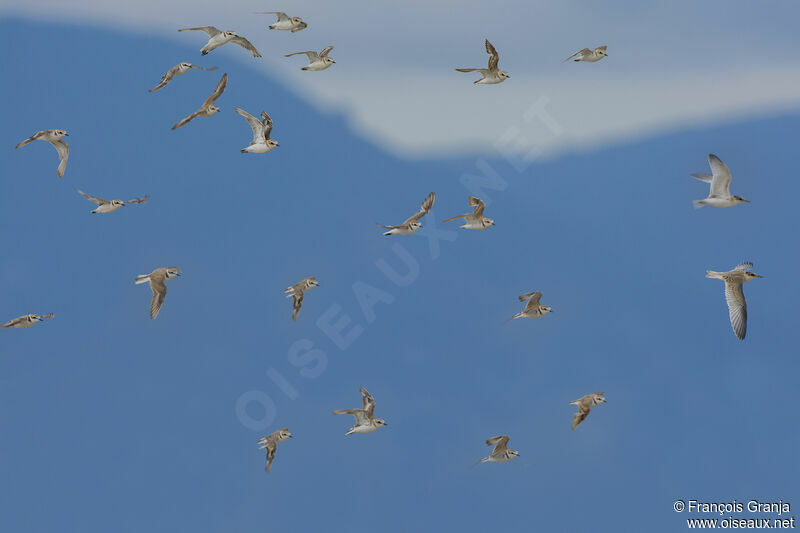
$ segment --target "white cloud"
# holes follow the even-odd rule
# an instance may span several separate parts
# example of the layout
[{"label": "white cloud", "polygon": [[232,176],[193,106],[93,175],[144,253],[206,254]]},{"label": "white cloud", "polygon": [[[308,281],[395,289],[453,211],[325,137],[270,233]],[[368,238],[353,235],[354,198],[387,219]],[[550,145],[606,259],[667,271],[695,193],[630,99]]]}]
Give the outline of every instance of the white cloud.
[{"label": "white cloud", "polygon": [[[494,143],[512,144],[521,143],[523,151],[533,148],[545,154],[571,150],[591,149],[641,136],[688,126],[708,124],[800,108],[800,69],[773,68],[722,72],[712,74],[690,73],[669,76],[644,76],[616,79],[597,71],[584,74],[581,80],[552,76],[536,79],[517,76],[498,86],[474,86],[471,82],[472,77],[458,73],[420,77],[414,72],[379,72],[358,81],[358,91],[352,90],[352,80],[332,76],[323,84],[304,88],[316,97],[348,109],[354,124],[364,135],[392,148],[397,153],[430,155],[492,149]],[[544,111],[537,114],[531,107],[543,106]],[[569,65],[578,68],[591,68],[595,65]]]}]

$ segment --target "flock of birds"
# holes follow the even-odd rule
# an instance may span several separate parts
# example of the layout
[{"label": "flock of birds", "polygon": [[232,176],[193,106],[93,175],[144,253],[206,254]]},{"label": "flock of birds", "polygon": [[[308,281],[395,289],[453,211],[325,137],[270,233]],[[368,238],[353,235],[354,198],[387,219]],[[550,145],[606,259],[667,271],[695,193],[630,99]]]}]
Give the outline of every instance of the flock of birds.
[{"label": "flock of birds", "polygon": [[[747,322],[747,307],[743,289],[743,283],[762,277],[752,271],[752,263],[744,262],[727,272],[707,271],[706,277],[723,280],[731,325],[738,339],[745,339]],[[710,192],[707,198],[694,201],[695,208],[706,206],[721,208],[732,207],[749,201],[730,193],[731,171],[716,155],[708,154],[711,174],[691,174],[694,178],[710,184]],[[274,122],[264,110],[258,118],[237,107],[236,112],[247,120],[253,132],[253,140],[241,153],[267,153],[280,145],[270,137]],[[135,284],[149,283],[152,293],[149,316],[155,320],[163,305],[167,291],[166,282],[181,275],[180,267],[158,267],[150,273],[135,277]],[[385,420],[374,417],[375,401],[372,395],[362,386],[362,408],[332,411],[334,415],[346,414],[355,417],[355,423],[346,434],[374,432],[387,424]],[[183,28],[177,31],[204,31],[209,39],[200,51],[204,55],[225,44],[234,43],[250,51],[253,57],[262,57],[257,49],[245,38],[232,31],[222,31],[212,26]],[[64,176],[70,149],[64,138],[69,135],[64,129],[41,130],[18,144],[17,149],[38,140],[49,142],[56,148],[59,158],[57,173],[60,179]],[[410,235],[422,228],[421,220],[433,207],[437,195],[432,191],[422,202],[419,210],[399,225],[377,225],[385,230],[384,235]],[[460,72],[479,72],[482,77],[474,84],[498,84],[509,78],[508,73],[499,69],[499,55],[495,47],[486,39],[485,47],[489,57],[487,68],[456,68]],[[473,212],[448,218],[442,222],[464,219],[463,229],[484,230],[494,225],[494,221],[484,215],[485,203],[471,195],[467,201]],[[214,102],[223,94],[229,78],[225,72],[211,94],[198,109],[172,126],[173,131],[200,117],[210,117],[220,111]],[[518,296],[526,307],[507,320],[522,318],[540,318],[552,312],[551,306],[541,304],[542,292],[536,291]],[[491,453],[476,464],[487,462],[507,462],[520,455],[516,450],[508,448],[509,435],[501,435],[487,439],[486,444],[493,447]],[[585,420],[593,408],[606,402],[604,392],[594,392],[569,403],[578,407],[571,422],[573,431]],[[286,296],[293,299],[293,320],[297,320],[306,292],[319,286],[315,276],[311,276],[285,289]],[[91,214],[109,214],[126,205],[146,203],[150,196],[126,200],[107,200],[76,191],[97,206]],[[283,428],[257,441],[266,452],[266,472],[270,470],[279,443],[293,437],[288,428]],[[288,54],[284,57],[306,54],[309,63],[300,70],[321,71],[336,63],[329,55],[334,46],[328,46],[320,52],[306,51]],[[194,69],[213,71],[218,67],[204,68],[185,61],[169,69],[150,93],[163,89],[177,76],[183,75]],[[300,17],[288,17],[284,12],[261,12],[276,15],[277,21],[267,28],[295,33],[308,27]],[[596,62],[608,56],[605,45],[594,49],[584,48],[563,61]],[[55,315],[51,313],[42,315],[28,314],[3,323],[0,328],[27,328]]]}]

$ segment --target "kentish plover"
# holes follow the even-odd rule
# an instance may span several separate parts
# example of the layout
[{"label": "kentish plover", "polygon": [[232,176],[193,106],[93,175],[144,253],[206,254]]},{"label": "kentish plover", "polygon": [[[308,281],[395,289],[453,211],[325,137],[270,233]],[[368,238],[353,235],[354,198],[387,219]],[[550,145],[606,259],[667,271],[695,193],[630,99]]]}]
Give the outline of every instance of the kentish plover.
[{"label": "kentish plover", "polygon": [[208,43],[201,49],[202,55],[206,55],[211,51],[221,46],[230,42],[234,43],[250,51],[253,57],[261,57],[261,55],[255,47],[245,38],[237,35],[233,30],[222,31],[212,26],[198,27],[179,29],[178,32],[189,31],[204,31],[209,37]]},{"label": "kentish plover", "polygon": [[148,275],[140,275],[136,277],[135,284],[149,283],[153,294],[150,307],[150,315],[151,319],[155,320],[159,313],[164,301],[167,291],[166,281],[182,275],[181,269],[177,267],[162,267],[156,269]]},{"label": "kentish plover", "polygon": [[725,296],[729,311],[730,322],[734,332],[738,339],[742,340],[746,337],[747,321],[747,306],[743,290],[743,283],[759,278],[763,277],[751,271],[754,265],[750,262],[742,262],[732,270],[727,272],[719,272],[708,270],[706,276],[708,278],[718,279],[724,281],[725,285]]},{"label": "kentish plover", "polygon": [[55,314],[50,313],[45,315],[29,314],[13,319],[4,324],[0,325],[0,329],[9,328],[28,328],[46,319],[53,318]]},{"label": "kentish plover", "polygon": [[371,433],[388,424],[382,419],[378,419],[374,417],[375,402],[373,397],[363,386],[360,390],[362,397],[362,409],[347,409],[332,411],[334,415],[346,414],[353,415],[356,421],[354,426],[347,431],[346,436],[355,433]]},{"label": "kentish plover", "polygon": [[318,71],[325,70],[336,62],[331,58],[327,56],[334,47],[332,46],[328,46],[319,53],[312,51],[307,51],[288,54],[284,57],[291,57],[297,55],[304,54],[308,57],[309,63],[308,65],[301,68],[301,70],[308,71]]},{"label": "kentish plover", "polygon": [[284,12],[259,12],[258,14],[272,14],[277,16],[277,22],[267,27],[271,30],[287,30],[293,33],[300,31],[307,28],[307,23],[303,22],[302,17],[288,17]]},{"label": "kentish plover", "polygon": [[459,228],[475,230],[483,230],[495,224],[493,220],[484,216],[483,214],[485,207],[484,202],[473,196],[469,196],[468,205],[473,207],[473,213],[453,217],[443,220],[443,222],[449,222],[461,218],[465,218],[465,223]]},{"label": "kentish plover", "polygon": [[376,224],[377,226],[389,230],[382,235],[406,235],[413,234],[423,226],[419,221],[422,218],[428,213],[434,204],[435,200],[435,193],[431,192],[422,202],[420,211],[410,217],[400,225],[392,226],[387,226],[380,224]]},{"label": "kentish plover", "polygon": [[540,304],[540,300],[542,296],[542,292],[537,291],[521,295],[518,297],[520,302],[528,301],[523,311],[516,314],[507,320],[509,321],[519,318],[539,318],[553,311],[550,306]]},{"label": "kentish plover", "polygon": [[69,134],[64,130],[56,129],[54,130],[46,130],[40,131],[16,145],[15,150],[36,140],[46,141],[52,144],[57,150],[60,162],[57,169],[58,178],[63,178],[65,171],[69,155],[69,145],[62,139]]},{"label": "kentish plover", "polygon": [[227,73],[224,73],[212,94],[206,99],[199,109],[175,124],[171,129],[175,130],[185,125],[197,117],[208,117],[212,116],[220,111],[219,107],[215,105],[215,101],[220,97],[226,88],[228,77]]},{"label": "kentish plover", "polygon": [[606,50],[607,46],[603,45],[592,50],[585,48],[577,52],[564,60],[563,62],[566,62],[573,58],[575,62],[596,62],[607,56]]},{"label": "kentish plover", "polygon": [[280,145],[277,141],[270,139],[270,135],[273,127],[273,122],[269,115],[264,111],[261,112],[261,121],[240,108],[236,108],[236,112],[245,118],[251,127],[253,132],[253,140],[247,148],[241,149],[241,153],[267,153]]},{"label": "kentish plover", "polygon": [[288,427],[278,430],[267,436],[261,439],[257,442],[260,446],[259,449],[264,449],[266,452],[266,462],[265,471],[269,472],[276,453],[278,443],[293,437],[293,436],[289,431]]},{"label": "kentish plover", "polygon": [[509,449],[508,444],[510,437],[505,435],[490,438],[485,442],[489,446],[494,445],[494,448],[490,454],[473,465],[473,466],[487,462],[507,462],[519,456],[519,453],[515,450]]},{"label": "kentish plover", "polygon": [[100,198],[91,196],[78,189],[77,192],[90,201],[95,203],[99,206],[90,212],[93,214],[98,213],[111,213],[128,204],[140,204],[144,203],[149,199],[149,195],[139,198],[133,198],[126,201],[116,200],[107,200]]},{"label": "kentish plover", "polygon": [[159,90],[166,86],[176,76],[182,75],[188,72],[192,69],[198,69],[208,71],[212,71],[217,70],[218,67],[214,67],[206,68],[194,65],[188,62],[182,62],[169,69],[162,77],[161,81],[156,86],[149,90],[151,93]]},{"label": "kentish plover", "polygon": [[588,394],[577,400],[570,402],[570,405],[576,405],[579,411],[573,415],[572,430],[576,429],[586,418],[593,407],[607,402],[602,391],[594,393]]},{"label": "kentish plover", "polygon": [[315,276],[311,276],[302,280],[296,284],[285,289],[286,298],[293,297],[293,313],[292,317],[295,322],[302,306],[304,297],[304,293],[314,288],[319,286]]},{"label": "kentish plover", "polygon": [[481,73],[482,78],[473,82],[476,84],[497,84],[502,82],[510,77],[507,72],[499,70],[498,66],[499,60],[499,55],[496,49],[487,39],[485,42],[486,51],[490,56],[488,63],[488,68],[484,69],[476,68],[456,68],[455,70],[459,72],[470,72],[477,71]]}]

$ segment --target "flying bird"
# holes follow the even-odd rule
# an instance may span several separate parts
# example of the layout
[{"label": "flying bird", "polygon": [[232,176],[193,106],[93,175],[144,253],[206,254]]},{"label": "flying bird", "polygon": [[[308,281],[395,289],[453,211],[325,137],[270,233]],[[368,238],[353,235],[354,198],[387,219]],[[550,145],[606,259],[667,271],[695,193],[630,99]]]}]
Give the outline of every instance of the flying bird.
[{"label": "flying bird", "polygon": [[537,291],[521,295],[518,297],[520,302],[528,301],[523,311],[516,314],[507,320],[509,321],[519,318],[539,318],[553,311],[550,306],[540,304],[540,300],[542,296],[542,292]]},{"label": "flying bird", "polygon": [[247,120],[253,132],[253,140],[247,148],[241,149],[241,153],[267,153],[280,145],[277,141],[270,139],[270,134],[273,127],[273,122],[269,115],[264,111],[261,112],[261,121],[240,108],[236,108],[236,112]]},{"label": "flying bird", "polygon": [[286,298],[293,297],[293,313],[292,317],[295,322],[302,306],[304,297],[304,293],[314,288],[319,286],[315,276],[311,276],[304,279],[296,284],[285,289]]},{"label": "flying bird", "polygon": [[277,22],[267,27],[271,30],[288,30],[294,33],[307,28],[307,23],[303,22],[302,17],[288,17],[284,12],[259,12],[258,14],[272,14],[277,16]]},{"label": "flying bird", "polygon": [[507,462],[519,456],[518,452],[507,447],[510,437],[505,435],[490,438],[485,442],[489,446],[494,445],[494,448],[490,454],[473,465],[474,466],[488,462]]},{"label": "flying bird", "polygon": [[149,283],[153,294],[150,307],[150,315],[151,319],[155,320],[159,313],[164,301],[167,291],[166,281],[181,275],[182,273],[181,269],[177,267],[161,267],[146,275],[140,275],[136,277],[135,284]]},{"label": "flying bird", "polygon": [[171,129],[175,130],[185,125],[197,117],[209,117],[219,112],[220,108],[215,105],[215,101],[220,97],[226,88],[228,77],[227,73],[225,73],[210,96],[206,99],[199,109],[175,124]]},{"label": "flying bird", "polygon": [[278,443],[282,442],[294,436],[289,431],[288,427],[278,430],[267,436],[260,439],[257,443],[260,445],[259,449],[265,449],[266,453],[266,462],[265,471],[269,472],[272,464],[275,457]]},{"label": "flying bird", "polygon": [[162,77],[161,81],[156,86],[149,90],[151,93],[159,90],[166,86],[176,76],[182,75],[193,69],[198,69],[208,71],[212,71],[217,70],[218,67],[214,67],[206,68],[194,65],[188,62],[182,62],[169,69]]},{"label": "flying bird", "polygon": [[577,400],[570,402],[570,405],[576,405],[579,411],[573,415],[572,430],[576,429],[586,418],[593,407],[607,402],[603,392],[595,392],[597,393],[588,394]]},{"label": "flying bird", "polygon": [[487,69],[473,68],[457,68],[456,71],[461,72],[470,72],[477,71],[481,73],[482,78],[473,82],[476,84],[497,84],[502,82],[510,77],[507,72],[499,70],[498,66],[499,60],[499,55],[494,46],[487,40],[485,42],[486,51],[490,56]]},{"label": "flying bird", "polygon": [[11,328],[27,328],[47,319],[55,317],[53,313],[43,315],[29,314],[13,319],[4,324],[0,325],[0,329]]},{"label": "flying bird", "polygon": [[346,409],[333,411],[333,415],[348,414],[355,417],[355,423],[353,427],[349,429],[346,435],[354,433],[371,433],[388,424],[382,419],[378,419],[374,417],[375,402],[373,397],[363,386],[360,390],[362,397],[362,409]]},{"label": "flying bird", "polygon": [[576,62],[596,62],[607,56],[606,52],[607,46],[603,45],[592,50],[585,48],[579,51],[562,61],[562,63],[578,56],[580,56],[573,60]]},{"label": "flying bird", "polygon": [[459,219],[460,218],[465,218],[465,223],[459,228],[474,230],[483,230],[495,224],[493,220],[484,216],[483,214],[485,207],[484,202],[476,197],[470,196],[468,200],[468,205],[473,207],[473,213],[461,215],[445,219],[443,222],[447,222]]},{"label": "flying bird", "polygon": [[735,334],[739,340],[743,340],[746,335],[747,323],[747,306],[743,290],[743,283],[764,277],[752,272],[753,264],[750,262],[742,262],[732,270],[727,272],[719,272],[708,270],[705,277],[722,280],[725,284],[725,295],[728,308],[731,325]]},{"label": "flying bird", "polygon": [[126,205],[131,204],[144,204],[149,198],[149,194],[141,198],[134,198],[126,201],[116,200],[107,200],[100,198],[91,196],[78,189],[77,192],[90,201],[95,203],[99,206],[90,212],[93,214],[98,213],[104,214],[113,212]]},{"label": "flying bird", "polygon": [[327,55],[333,50],[334,46],[328,46],[319,53],[312,51],[307,51],[288,54],[284,57],[291,57],[296,55],[305,54],[308,58],[309,64],[300,69],[304,71],[318,71],[325,70],[336,62]]},{"label": "flying bird", "polygon": [[408,235],[414,233],[422,227],[422,224],[418,221],[428,213],[434,204],[435,200],[435,192],[431,192],[422,202],[420,211],[410,217],[401,224],[396,226],[387,226],[379,224],[375,224],[379,227],[389,230],[382,235]]},{"label": "flying bird", "polygon": [[60,162],[57,169],[58,178],[63,178],[65,171],[69,155],[69,146],[62,138],[69,135],[65,130],[55,129],[57,130],[46,130],[40,131],[16,145],[15,150],[36,140],[46,141],[52,144],[57,150]]},{"label": "flying bird", "polygon": [[710,191],[709,195],[706,199],[693,201],[694,208],[700,208],[706,205],[719,208],[725,208],[734,206],[743,203],[749,203],[749,201],[742,198],[742,197],[730,194],[730,185],[732,177],[729,169],[715,154],[709,154],[708,159],[712,174],[706,174],[694,173],[690,175],[699,180],[710,184]]},{"label": "flying bird", "polygon": [[222,31],[212,26],[198,27],[179,29],[178,32],[189,31],[204,31],[209,37],[208,43],[201,49],[202,55],[206,55],[211,51],[221,46],[230,42],[234,43],[250,51],[253,57],[261,57],[261,55],[255,47],[245,38],[237,35],[233,30]]}]

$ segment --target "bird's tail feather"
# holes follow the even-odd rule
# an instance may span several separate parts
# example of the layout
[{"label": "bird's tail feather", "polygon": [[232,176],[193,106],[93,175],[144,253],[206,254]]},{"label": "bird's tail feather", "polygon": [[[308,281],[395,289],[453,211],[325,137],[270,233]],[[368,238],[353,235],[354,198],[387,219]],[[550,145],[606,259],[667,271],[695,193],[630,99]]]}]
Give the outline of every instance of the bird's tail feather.
[{"label": "bird's tail feather", "polygon": [[704,207],[705,204],[704,204],[703,200],[694,200],[693,202],[693,206],[695,209],[699,209],[703,207]]},{"label": "bird's tail feather", "polygon": [[149,275],[138,275],[135,281],[135,284],[139,284],[146,283],[150,281]]}]

